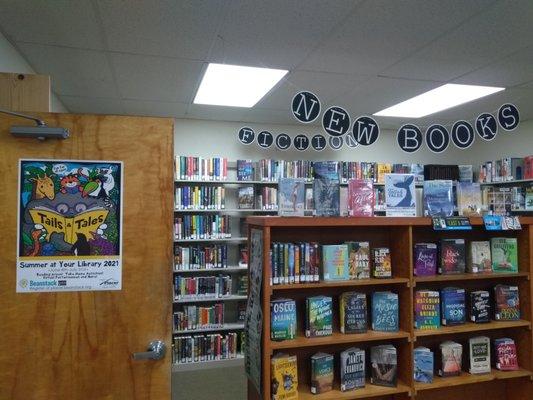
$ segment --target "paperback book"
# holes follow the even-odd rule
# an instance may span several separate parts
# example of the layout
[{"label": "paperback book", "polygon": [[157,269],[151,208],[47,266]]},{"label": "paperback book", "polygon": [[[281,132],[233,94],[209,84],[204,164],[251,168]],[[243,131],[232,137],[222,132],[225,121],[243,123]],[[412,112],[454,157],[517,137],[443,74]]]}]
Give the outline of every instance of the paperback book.
[{"label": "paperback book", "polygon": [[488,241],[472,241],[469,245],[468,261],[467,266],[467,271],[470,273],[488,273],[492,272],[492,264],[490,244]]},{"label": "paperback book", "polygon": [[272,400],[298,400],[298,386],[297,363],[297,356],[290,356],[286,354],[276,354],[271,360],[271,386]]},{"label": "paperback book", "polygon": [[349,279],[370,279],[370,247],[369,242],[345,242],[348,247],[349,261]]},{"label": "paperback book", "polygon": [[384,292],[374,292],[372,295],[372,329],[376,331],[399,331],[399,312],[398,295],[395,293],[386,291]]},{"label": "paperback book", "polygon": [[469,374],[484,374],[492,372],[491,371],[490,338],[483,336],[475,337],[469,339]]},{"label": "paperback book", "polygon": [[518,247],[516,238],[491,238],[490,242],[491,246],[492,260],[492,268],[495,273],[514,273],[518,272]]},{"label": "paperback book", "polygon": [[480,184],[479,183],[463,182],[458,182],[457,187],[457,202],[458,214],[461,216],[480,216],[482,208],[482,200]]},{"label": "paperback book", "polygon": [[332,390],[333,386],[334,369],[333,362],[333,355],[320,352],[315,354],[311,358],[311,384],[310,389],[312,394],[320,394]]},{"label": "paperback book", "polygon": [[429,348],[425,347],[418,347],[414,349],[414,382],[433,383],[434,369],[434,354]]},{"label": "paperback book", "polygon": [[452,180],[431,180],[429,181],[424,181],[423,188],[424,210],[424,215],[434,217],[445,217],[452,216],[454,211],[453,190]]},{"label": "paperback book", "polygon": [[496,369],[504,371],[510,371],[519,369],[516,345],[513,339],[509,338],[500,338],[494,340],[495,358],[495,363]]},{"label": "paperback book", "polygon": [[385,190],[386,212],[386,216],[416,216],[416,203],[415,188],[414,175],[410,174],[385,174]]},{"label": "paperback book", "polygon": [[348,188],[345,186],[341,186],[339,189],[339,215],[345,217],[349,215],[348,194]]},{"label": "paperback book", "polygon": [[363,333],[367,331],[367,302],[365,293],[351,292],[346,292],[341,295],[339,300],[340,306],[340,329],[341,333]]},{"label": "paperback book", "polygon": [[241,209],[254,209],[254,187],[252,186],[247,186],[243,187],[238,188],[238,208]]},{"label": "paperback book", "polygon": [[475,323],[483,323],[490,322],[491,315],[491,311],[490,292],[483,290],[470,292],[470,320]]},{"label": "paperback book", "polygon": [[280,178],[278,185],[278,215],[283,216],[304,216],[305,202],[305,179],[284,178]]},{"label": "paperback book", "polygon": [[240,181],[252,181],[254,178],[254,163],[250,160],[237,160],[237,180]]},{"label": "paperback book", "polygon": [[438,256],[437,245],[434,243],[417,243],[414,247],[414,258],[415,262],[414,271],[414,275],[419,276],[426,276],[435,275],[437,272],[437,262]]},{"label": "paperback book", "polygon": [[365,387],[365,378],[366,374],[365,361],[365,351],[361,349],[353,347],[341,352],[340,357],[340,376],[341,380],[340,387],[343,392]]},{"label": "paperback book", "polygon": [[288,299],[277,299],[271,301],[270,305],[271,311],[271,339],[275,341],[294,339],[296,335],[297,324],[296,311],[296,305],[294,300]]},{"label": "paperback book", "polygon": [[519,291],[518,286],[512,286],[500,284],[495,286],[494,290],[495,294],[495,320],[520,320],[520,310]]},{"label": "paperback book", "polygon": [[329,161],[331,162],[315,162],[313,165],[314,173],[313,190],[313,194],[315,209],[315,214],[318,216],[340,216],[340,190],[338,170],[338,163]]},{"label": "paperback book", "polygon": [[423,330],[434,329],[438,329],[440,326],[440,296],[438,291],[430,290],[417,290],[415,293],[415,328]]},{"label": "paperback book", "polygon": [[375,201],[373,183],[371,179],[350,179],[348,182],[348,201],[349,215],[363,217],[363,216],[372,217],[374,214],[374,207]]},{"label": "paperback book", "polygon": [[465,289],[452,287],[447,287],[442,289],[441,294],[441,307],[442,325],[458,325],[466,322]]},{"label": "paperback book", "polygon": [[440,244],[440,257],[439,274],[460,274],[465,273],[465,239],[441,239]]},{"label": "paperback book", "polygon": [[390,248],[381,247],[372,249],[373,269],[373,274],[374,278],[392,278],[392,270]]},{"label": "paperback book", "polygon": [[370,380],[373,385],[384,386],[395,387],[397,384],[397,351],[395,347],[391,345],[380,345],[371,347],[370,355],[371,367],[371,376]]},{"label": "paperback book", "polygon": [[349,280],[348,259],[348,245],[344,244],[339,245],[322,245],[322,252],[323,277],[325,281]]},{"label": "paperback book", "polygon": [[439,347],[439,367],[438,374],[443,377],[455,376],[459,376],[461,374],[462,366],[462,345],[458,343],[451,341],[446,341],[441,343]]},{"label": "paperback book", "polygon": [[332,298],[325,296],[314,296],[306,299],[306,337],[319,337],[332,335]]}]

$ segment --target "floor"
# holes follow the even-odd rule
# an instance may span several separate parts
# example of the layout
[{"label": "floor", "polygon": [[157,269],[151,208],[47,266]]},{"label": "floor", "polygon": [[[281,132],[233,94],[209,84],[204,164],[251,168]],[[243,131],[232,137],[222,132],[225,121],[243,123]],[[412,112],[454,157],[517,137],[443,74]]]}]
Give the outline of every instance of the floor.
[{"label": "floor", "polygon": [[209,369],[198,371],[193,371],[174,373],[172,375],[172,400],[246,400],[246,379],[244,371],[244,367],[240,367],[220,368]]}]

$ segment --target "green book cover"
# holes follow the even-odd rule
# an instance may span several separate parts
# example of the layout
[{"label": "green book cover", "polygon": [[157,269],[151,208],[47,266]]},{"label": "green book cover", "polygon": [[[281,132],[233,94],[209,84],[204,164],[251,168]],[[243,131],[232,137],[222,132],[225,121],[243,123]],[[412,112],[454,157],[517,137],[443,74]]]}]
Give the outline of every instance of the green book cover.
[{"label": "green book cover", "polygon": [[322,246],[323,275],[325,281],[338,280],[349,280],[348,255],[348,247],[345,243],[340,245],[326,245]]},{"label": "green book cover", "polygon": [[325,296],[316,296],[307,298],[306,303],[306,337],[313,337],[328,336],[332,334],[332,298]]},{"label": "green book cover", "polygon": [[494,273],[514,273],[518,272],[518,247],[516,238],[491,238],[490,243],[491,241],[492,267]]},{"label": "green book cover", "polygon": [[311,385],[310,389],[313,394],[317,394],[326,392],[332,390],[333,386],[334,369],[333,362],[333,355],[319,352],[315,354],[311,357]]}]

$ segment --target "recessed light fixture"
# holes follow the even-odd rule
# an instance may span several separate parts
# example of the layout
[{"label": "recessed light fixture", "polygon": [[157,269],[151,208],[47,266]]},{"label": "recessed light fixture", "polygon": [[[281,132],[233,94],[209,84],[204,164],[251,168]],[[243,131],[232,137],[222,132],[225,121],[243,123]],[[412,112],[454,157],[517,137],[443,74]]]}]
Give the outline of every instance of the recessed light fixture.
[{"label": "recessed light fixture", "polygon": [[242,107],[252,107],[276,84],[287,74],[287,70],[274,69],[210,63],[207,68],[194,100],[195,104],[203,104]]},{"label": "recessed light fixture", "polygon": [[401,117],[419,118],[486,96],[506,89],[502,87],[479,86],[474,85],[450,84],[446,84],[436,88],[373,114],[376,116]]}]

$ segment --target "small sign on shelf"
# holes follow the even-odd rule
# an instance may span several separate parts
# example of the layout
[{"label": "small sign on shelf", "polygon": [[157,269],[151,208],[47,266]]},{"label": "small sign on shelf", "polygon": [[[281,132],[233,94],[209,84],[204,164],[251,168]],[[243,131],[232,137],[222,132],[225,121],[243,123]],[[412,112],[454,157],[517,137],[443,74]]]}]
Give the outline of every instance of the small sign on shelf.
[{"label": "small sign on shelf", "polygon": [[470,221],[468,217],[461,217],[455,216],[457,217],[433,217],[433,230],[471,230],[472,228]]}]

